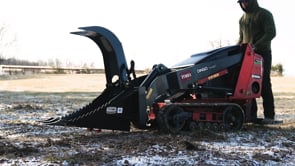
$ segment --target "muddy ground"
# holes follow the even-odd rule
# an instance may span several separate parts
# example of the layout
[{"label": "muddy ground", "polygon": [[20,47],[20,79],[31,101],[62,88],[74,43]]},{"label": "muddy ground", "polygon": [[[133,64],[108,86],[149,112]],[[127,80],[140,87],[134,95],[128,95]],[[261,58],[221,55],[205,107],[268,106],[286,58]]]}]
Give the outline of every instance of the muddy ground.
[{"label": "muddy ground", "polygon": [[[59,76],[40,76],[31,78],[0,78],[0,165],[293,165],[295,161],[295,112],[294,107],[295,97],[294,78],[273,78],[273,83],[276,108],[276,118],[285,120],[283,125],[264,126],[245,124],[242,130],[237,132],[214,132],[207,130],[202,130],[192,133],[184,132],[177,135],[159,133],[156,129],[151,131],[133,129],[129,132],[111,131],[107,130],[97,131],[89,131],[84,128],[80,128],[53,126],[47,126],[37,121],[49,118],[61,116],[76,110],[88,103],[97,96],[104,87],[104,78],[96,75],[73,75]],[[259,99],[259,114],[261,117],[261,99]]]}]

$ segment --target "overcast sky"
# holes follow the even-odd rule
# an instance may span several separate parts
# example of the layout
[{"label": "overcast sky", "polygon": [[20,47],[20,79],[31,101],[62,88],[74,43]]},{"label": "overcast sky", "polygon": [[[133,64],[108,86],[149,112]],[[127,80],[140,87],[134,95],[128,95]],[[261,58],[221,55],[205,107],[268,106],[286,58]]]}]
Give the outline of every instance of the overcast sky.
[{"label": "overcast sky", "polygon": [[[70,34],[70,32],[78,30],[78,27],[91,26],[102,26],[112,31],[119,39],[122,43],[127,61],[134,60],[136,64],[136,69],[150,68],[155,64],[162,63],[168,67],[194,54],[212,49],[211,42],[220,40],[226,43],[235,44],[238,37],[238,20],[243,13],[236,1],[237,0],[204,0],[200,1],[196,0],[0,0],[1,5],[0,16],[0,24],[9,27],[9,34],[17,39],[16,45],[5,51],[5,56],[36,61],[38,60],[59,59],[65,62],[71,62],[75,64],[92,63],[99,67],[103,67],[102,57],[99,48],[90,40],[86,38]],[[273,64],[282,63],[285,69],[285,75],[295,75],[295,67],[293,59],[294,53],[293,49],[294,41],[294,23],[290,22],[294,20],[295,12],[292,5],[294,3],[290,0],[279,1],[277,0],[259,0],[260,6],[268,9],[273,13],[277,29],[277,35],[272,44],[273,52]]]}]

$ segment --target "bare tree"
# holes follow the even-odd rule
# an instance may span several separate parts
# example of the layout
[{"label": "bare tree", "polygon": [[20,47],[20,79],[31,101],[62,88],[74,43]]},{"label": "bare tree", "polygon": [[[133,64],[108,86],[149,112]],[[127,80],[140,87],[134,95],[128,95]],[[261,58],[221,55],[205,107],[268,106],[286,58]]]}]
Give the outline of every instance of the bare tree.
[{"label": "bare tree", "polygon": [[273,65],[272,64],[271,71],[272,76],[283,76],[283,73],[284,69],[282,64],[280,62],[279,64]]},{"label": "bare tree", "polygon": [[220,48],[225,46],[229,46],[231,44],[229,40],[222,40],[220,37],[220,39],[212,41],[210,41],[210,46],[211,44],[212,48]]},{"label": "bare tree", "polygon": [[56,67],[53,59],[48,59],[48,63],[47,61],[48,66],[55,68]]},{"label": "bare tree", "polygon": [[8,25],[4,24],[0,25],[0,64],[2,64],[2,63],[5,59],[5,52],[16,44],[16,35],[11,33],[9,30],[9,29]]},{"label": "bare tree", "polygon": [[60,59],[56,58],[55,61],[55,67],[58,68],[62,67],[62,63]]}]

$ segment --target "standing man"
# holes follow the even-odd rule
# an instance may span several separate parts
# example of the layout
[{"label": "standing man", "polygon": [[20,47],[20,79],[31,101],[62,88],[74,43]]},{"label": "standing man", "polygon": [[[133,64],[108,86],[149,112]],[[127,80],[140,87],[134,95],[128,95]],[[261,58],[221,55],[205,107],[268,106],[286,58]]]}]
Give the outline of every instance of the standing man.
[{"label": "standing man", "polygon": [[261,95],[263,100],[264,118],[262,121],[257,118],[257,104],[255,99],[253,100],[252,105],[252,109],[251,116],[253,122],[260,122],[264,124],[274,124],[275,112],[274,99],[272,90],[270,74],[271,70],[272,59],[271,46],[271,41],[276,35],[276,30],[274,20],[271,12],[259,6],[257,0],[237,0],[244,13],[239,21],[239,31],[240,35],[238,43],[241,44],[247,43],[251,44],[255,52],[263,57],[264,62],[263,65],[263,75],[262,88]]}]

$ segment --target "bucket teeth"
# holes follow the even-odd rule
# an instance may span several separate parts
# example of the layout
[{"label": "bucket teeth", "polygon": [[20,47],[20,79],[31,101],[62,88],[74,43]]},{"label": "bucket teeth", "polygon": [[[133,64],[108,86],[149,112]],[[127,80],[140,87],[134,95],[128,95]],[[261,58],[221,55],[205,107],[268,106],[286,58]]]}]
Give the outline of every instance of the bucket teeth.
[{"label": "bucket teeth", "polygon": [[41,121],[45,124],[49,124],[47,125],[54,124],[60,120],[62,118],[50,118],[44,121]]},{"label": "bucket teeth", "polygon": [[[117,121],[121,123],[126,123],[127,125],[127,120],[120,120],[122,121],[115,119],[118,117],[107,115],[104,110],[107,106],[108,105],[113,101],[120,100],[126,90],[124,87],[108,87],[96,98],[93,101],[87,105],[76,111],[68,115],[62,117],[54,118],[50,118],[40,122],[45,124],[47,125],[68,126],[84,127],[91,128],[112,128],[112,124],[106,120],[104,119],[109,119],[109,121]],[[109,125],[110,127],[107,126]]]}]

